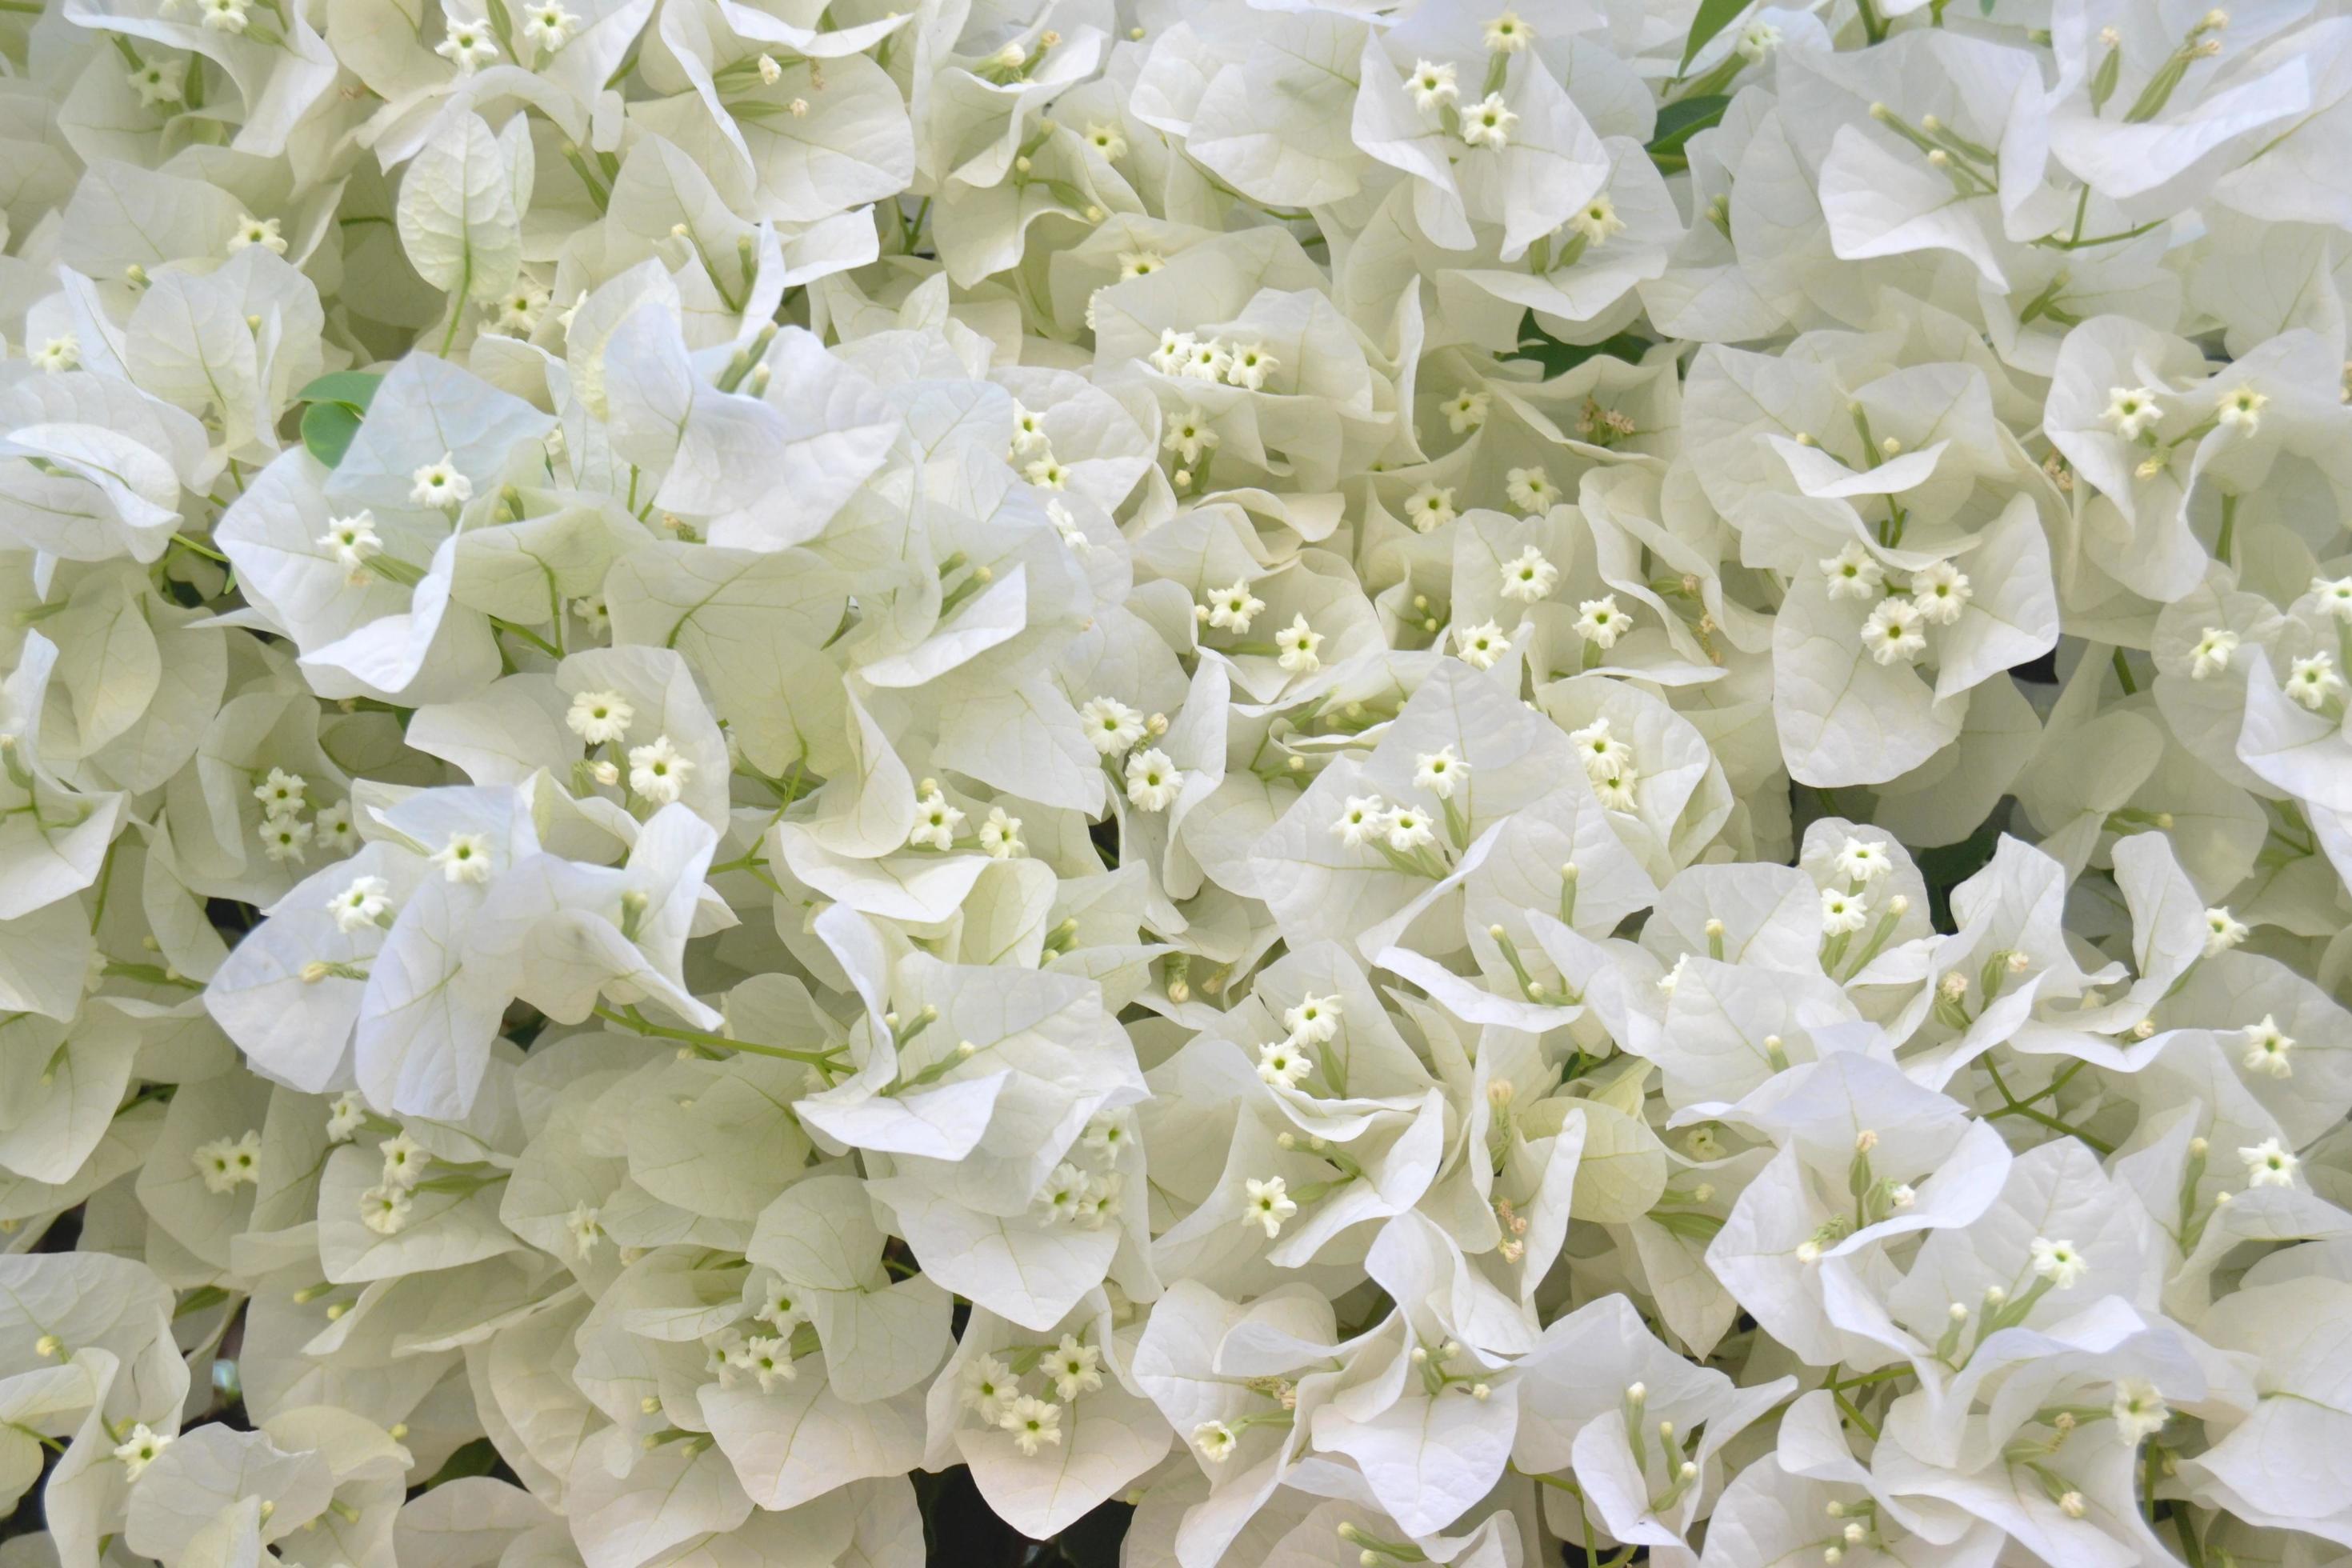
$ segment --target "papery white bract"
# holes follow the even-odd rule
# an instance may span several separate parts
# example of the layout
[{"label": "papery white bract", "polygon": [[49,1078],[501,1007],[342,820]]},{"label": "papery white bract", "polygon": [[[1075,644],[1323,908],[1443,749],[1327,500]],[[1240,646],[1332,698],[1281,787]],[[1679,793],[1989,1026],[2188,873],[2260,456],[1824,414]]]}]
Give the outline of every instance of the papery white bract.
[{"label": "papery white bract", "polygon": [[2352,404],[2347,397],[2352,22],[2338,8],[1352,5],[427,5],[196,0],[56,0],[0,32],[12,80],[0,407],[0,1502],[43,1491],[9,1563],[659,1564],[977,1560],[916,1476],[959,1467],[1002,1526],[1080,1562],[1118,1503],[1136,1568],[1406,1563],[2335,1563],[2352,1544],[2347,875],[2352,875]]}]

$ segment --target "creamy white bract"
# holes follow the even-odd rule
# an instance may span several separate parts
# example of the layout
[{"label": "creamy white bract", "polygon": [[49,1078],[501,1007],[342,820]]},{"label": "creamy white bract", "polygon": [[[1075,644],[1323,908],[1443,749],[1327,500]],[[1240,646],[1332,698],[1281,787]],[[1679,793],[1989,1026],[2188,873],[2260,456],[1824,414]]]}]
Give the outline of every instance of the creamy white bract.
[{"label": "creamy white bract", "polygon": [[1004,1522],[1037,1538],[1124,1500],[1132,1568],[1415,1563],[1931,1564],[2352,1563],[2352,1017],[2343,1009],[2352,851],[2351,16],[2338,1],[1832,0],[1809,10],[1685,0],[55,0],[2,6],[0,498],[0,1507],[45,1510],[0,1563],[453,1568],[922,1562],[915,1475],[961,1465]]}]

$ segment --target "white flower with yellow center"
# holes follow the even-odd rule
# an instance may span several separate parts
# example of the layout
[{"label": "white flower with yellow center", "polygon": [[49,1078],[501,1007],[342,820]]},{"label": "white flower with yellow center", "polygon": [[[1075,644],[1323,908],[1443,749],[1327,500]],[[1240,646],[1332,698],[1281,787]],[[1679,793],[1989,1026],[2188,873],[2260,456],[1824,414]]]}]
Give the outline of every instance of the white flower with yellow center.
[{"label": "white flower with yellow center", "polygon": [[383,923],[391,909],[391,886],[384,878],[362,875],[327,902],[326,906],[341,931],[348,934]]},{"label": "white flower with yellow center", "polygon": [[2216,420],[2220,427],[2237,430],[2242,436],[2251,437],[2258,432],[2262,411],[2271,399],[2250,386],[2242,386],[2224,395],[2216,412]]},{"label": "white flower with yellow center", "polygon": [[1452,434],[1462,435],[1483,426],[1488,416],[1491,395],[1486,392],[1465,389],[1441,405],[1447,417]]},{"label": "white flower with yellow center", "polygon": [[678,801],[697,764],[680,753],[666,733],[646,744],[633,748],[628,752],[630,790],[656,807]]},{"label": "white flower with yellow center", "polygon": [[620,692],[609,690],[591,690],[574,694],[566,714],[566,726],[587,744],[594,747],[625,740],[635,716],[634,707]]},{"label": "white flower with yellow center", "polygon": [[2256,1145],[2238,1148],[2238,1153],[2246,1169],[2250,1187],[2293,1187],[2295,1184],[2295,1175],[2301,1163],[2298,1156],[2283,1146],[2275,1135]]},{"label": "white flower with yellow center", "polygon": [[111,1449],[112,1457],[123,1465],[125,1483],[136,1482],[147,1468],[175,1440],[173,1436],[154,1432],[144,1422],[135,1424],[125,1439]]},{"label": "white flower with yellow center", "polygon": [[1130,803],[1144,810],[1155,812],[1166,809],[1174,802],[1181,789],[1184,775],[1159,748],[1149,748],[1128,757],[1124,771],[1127,796]]},{"label": "white flower with yellow center", "polygon": [[1506,494],[1512,504],[1525,513],[1540,514],[1562,499],[1542,466],[1511,467],[1506,473]]},{"label": "white flower with yellow center", "polygon": [[1060,1430],[1061,1406],[1033,1396],[1023,1395],[1013,1400],[999,1418],[998,1426],[1013,1435],[1015,1446],[1024,1457],[1034,1457],[1042,1446],[1059,1446],[1063,1437]]},{"label": "white flower with yellow center", "polygon": [[1819,563],[1827,580],[1827,592],[1832,600],[1845,599],[1868,600],[1877,596],[1884,582],[1884,570],[1873,555],[1858,542],[1849,542],[1836,556],[1821,560]]},{"label": "white flower with yellow center", "polygon": [[442,848],[429,857],[430,863],[441,868],[446,879],[453,883],[485,883],[492,877],[494,869],[489,840],[486,834],[459,832],[451,834]]},{"label": "white flower with yellow center", "polygon": [[1247,632],[1255,616],[1265,608],[1265,601],[1255,596],[1246,579],[1237,579],[1233,584],[1212,594],[1206,601],[1208,610],[1207,622],[1213,627],[1240,634]]},{"label": "white flower with yellow center", "polygon": [[1573,628],[1580,638],[1602,650],[1612,649],[1631,628],[1630,621],[1620,608],[1612,593],[1596,600],[1581,601],[1579,606],[1580,616]]},{"label": "white flower with yellow center", "polygon": [[2136,441],[2162,416],[2158,393],[2145,386],[2112,387],[2102,417],[2125,441]]},{"label": "white flower with yellow center", "polygon": [[1433,62],[1424,58],[1417,61],[1405,85],[1417,109],[1425,113],[1433,111],[1444,105],[1458,100],[1457,68],[1451,62]]},{"label": "white flower with yellow center", "polygon": [[451,21],[443,42],[436,47],[435,52],[454,65],[460,76],[470,76],[482,67],[497,60],[500,52],[486,23],[472,21]]},{"label": "white flower with yellow center", "polygon": [[254,246],[259,246],[282,258],[287,252],[288,243],[280,233],[281,220],[275,216],[262,219],[241,214],[237,225],[226,244],[226,252],[233,254]]},{"label": "white flower with yellow center", "polygon": [[1089,700],[1078,710],[1082,727],[1098,753],[1107,757],[1120,754],[1143,740],[1147,732],[1144,714],[1109,696],[1098,696]]},{"label": "white flower with yellow center", "polygon": [[1384,831],[1387,805],[1381,795],[1348,796],[1342,813],[1330,826],[1330,831],[1348,847],[1360,847],[1379,838]]},{"label": "white flower with yellow center", "polygon": [[1969,577],[1946,560],[1922,568],[1912,575],[1910,586],[1911,600],[1924,620],[1935,626],[1955,625],[1974,595]]},{"label": "white flower with yellow center", "polygon": [[2240,634],[2223,627],[2206,627],[2191,651],[2189,675],[2193,680],[2205,680],[2228,669],[2235,651],[2241,645]]},{"label": "white flower with yellow center", "polygon": [[1262,390],[1266,380],[1282,363],[1262,344],[1255,342],[1235,347],[1230,355],[1224,374],[1228,384],[1253,391]]},{"label": "white flower with yellow center", "polygon": [[1534,604],[1549,596],[1559,582],[1559,571],[1533,544],[1524,548],[1518,556],[1502,564],[1502,582],[1499,591],[1504,597],[1524,604]]},{"label": "white flower with yellow center", "polygon": [[1008,815],[1002,806],[992,806],[978,831],[978,838],[982,850],[992,858],[1006,859],[1023,858],[1026,853],[1026,847],[1020,837],[1021,818]]},{"label": "white flower with yellow center", "polygon": [[2204,945],[2204,954],[2209,957],[2239,946],[2250,933],[2250,928],[2235,919],[2228,907],[2213,907],[2206,910],[2207,935]]},{"label": "white flower with yellow center", "polygon": [[1874,607],[1862,627],[1861,643],[1873,660],[1883,667],[1916,661],[1927,646],[1922,627],[1924,617],[1914,602],[1902,596],[1888,596]]},{"label": "white flower with yellow center", "polygon": [[420,467],[413,471],[410,501],[417,506],[456,510],[471,499],[473,492],[471,481],[454,466],[453,454],[446,453],[437,462]]},{"label": "white flower with yellow center", "polygon": [[1281,669],[1289,674],[1309,674],[1320,669],[1319,647],[1325,637],[1312,628],[1303,613],[1297,613],[1291,623],[1277,635],[1276,641],[1278,649],[1277,663]]},{"label": "white flower with yellow center", "polygon": [[940,790],[934,788],[924,793],[917,801],[917,822],[908,837],[911,846],[945,851],[951,848],[955,831],[965,819],[965,814],[950,804]]},{"label": "white flower with yellow center", "polygon": [[1477,103],[1465,108],[1460,116],[1461,138],[1467,146],[1490,148],[1499,152],[1508,146],[1512,132],[1520,116],[1509,108],[1500,92],[1489,94]]},{"label": "white flower with yellow center", "polygon": [[2273,1015],[2265,1014],[2258,1023],[2245,1026],[2242,1033],[2246,1045],[2241,1060],[2246,1069],[2281,1079],[2294,1076],[2290,1054],[2297,1042],[2279,1028]]},{"label": "white flower with yellow center", "polygon": [[1284,1223],[1297,1212],[1297,1205],[1287,1195],[1286,1180],[1279,1175],[1264,1180],[1244,1179],[1245,1197],[1244,1222],[1260,1226],[1268,1240],[1277,1237]]},{"label": "white flower with yellow center", "polygon": [[1457,514],[1454,505],[1453,489],[1430,483],[1419,487],[1405,499],[1402,509],[1405,521],[1418,531],[1426,534],[1454,520]]},{"label": "white flower with yellow center", "polygon": [[2028,1244],[2032,1270],[2036,1276],[2050,1280],[2053,1289],[2066,1289],[2077,1283],[2088,1270],[2088,1261],[2071,1241],[2036,1237]]},{"label": "white flower with yellow center", "polygon": [[1457,657],[1473,668],[1483,670],[1492,668],[1511,647],[1511,642],[1496,622],[1490,620],[1473,626],[1454,628]]},{"label": "white flower with yellow center", "polygon": [[2300,706],[2315,712],[2346,689],[2345,682],[2336,670],[2333,656],[2323,650],[2293,661],[2284,688],[2287,696]]},{"label": "white flower with yellow center", "polygon": [[1609,195],[1604,192],[1595,195],[1567,220],[1567,226],[1590,247],[1596,248],[1605,245],[1611,237],[1624,231],[1628,226],[1618,214]]},{"label": "white flower with yellow center", "polygon": [[1867,922],[1869,910],[1864,896],[1835,889],[1822,889],[1820,896],[1822,931],[1825,935],[1835,936],[1858,931]]}]

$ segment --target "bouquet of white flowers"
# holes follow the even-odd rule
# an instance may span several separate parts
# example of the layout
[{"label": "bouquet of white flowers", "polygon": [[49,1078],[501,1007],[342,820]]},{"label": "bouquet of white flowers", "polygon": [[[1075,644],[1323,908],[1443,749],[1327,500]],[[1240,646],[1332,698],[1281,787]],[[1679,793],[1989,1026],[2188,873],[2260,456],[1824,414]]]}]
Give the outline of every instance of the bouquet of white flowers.
[{"label": "bouquet of white flowers", "polygon": [[0,0],[0,1568],[635,1568],[1009,1562],[1192,1568],[2352,1565],[2352,13],[2343,0]]}]

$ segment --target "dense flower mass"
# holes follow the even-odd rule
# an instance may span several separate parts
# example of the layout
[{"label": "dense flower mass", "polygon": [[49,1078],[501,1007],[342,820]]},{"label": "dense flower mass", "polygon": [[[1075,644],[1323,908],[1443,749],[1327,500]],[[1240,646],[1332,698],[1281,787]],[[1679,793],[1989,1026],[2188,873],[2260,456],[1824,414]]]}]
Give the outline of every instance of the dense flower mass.
[{"label": "dense flower mass", "polygon": [[1,4],[0,713],[0,1509],[4,1568],[601,1568],[982,1561],[930,1514],[949,1469],[1023,1535],[1124,1518],[1129,1567],[2352,1564],[2352,14],[2341,1],[1607,0],[56,0]]}]

